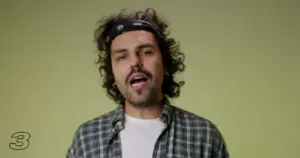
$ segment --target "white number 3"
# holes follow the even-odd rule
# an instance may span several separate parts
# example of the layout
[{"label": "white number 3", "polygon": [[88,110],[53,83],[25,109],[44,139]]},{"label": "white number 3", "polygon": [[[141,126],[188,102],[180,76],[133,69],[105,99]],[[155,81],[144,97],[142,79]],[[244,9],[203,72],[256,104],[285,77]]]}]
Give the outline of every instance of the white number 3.
[{"label": "white number 3", "polygon": [[28,132],[18,132],[14,133],[11,137],[13,139],[11,143],[9,145],[10,148],[14,150],[23,150],[29,147],[30,145],[29,138],[30,140],[31,136]]}]

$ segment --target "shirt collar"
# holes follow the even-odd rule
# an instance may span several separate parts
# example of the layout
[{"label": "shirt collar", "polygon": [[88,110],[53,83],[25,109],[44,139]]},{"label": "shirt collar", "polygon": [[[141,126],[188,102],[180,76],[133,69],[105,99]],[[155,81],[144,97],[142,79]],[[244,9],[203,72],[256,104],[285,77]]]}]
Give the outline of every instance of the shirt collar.
[{"label": "shirt collar", "polygon": [[160,116],[160,120],[166,124],[168,127],[171,124],[173,117],[172,118],[173,114],[173,109],[171,105],[169,100],[166,97],[164,100],[164,105],[161,117]]},{"label": "shirt collar", "polygon": [[[123,129],[124,128],[125,118],[124,112],[123,105],[118,105],[118,106],[114,111],[113,116],[112,114],[111,124],[114,130],[118,131],[117,132]],[[173,118],[172,117],[173,109],[171,105],[169,100],[166,97],[164,100],[164,105],[161,117],[160,116],[160,120],[166,124],[168,127],[172,121]]]}]

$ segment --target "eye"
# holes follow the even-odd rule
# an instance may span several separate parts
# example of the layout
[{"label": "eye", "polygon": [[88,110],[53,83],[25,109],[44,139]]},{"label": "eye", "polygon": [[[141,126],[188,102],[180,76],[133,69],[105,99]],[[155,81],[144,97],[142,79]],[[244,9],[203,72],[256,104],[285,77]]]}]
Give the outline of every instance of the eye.
[{"label": "eye", "polygon": [[125,59],[127,57],[124,55],[120,56],[118,56],[117,59],[118,61],[121,60]]},{"label": "eye", "polygon": [[152,53],[152,51],[150,50],[146,50],[148,51],[144,51],[143,54],[147,55],[151,55]]}]

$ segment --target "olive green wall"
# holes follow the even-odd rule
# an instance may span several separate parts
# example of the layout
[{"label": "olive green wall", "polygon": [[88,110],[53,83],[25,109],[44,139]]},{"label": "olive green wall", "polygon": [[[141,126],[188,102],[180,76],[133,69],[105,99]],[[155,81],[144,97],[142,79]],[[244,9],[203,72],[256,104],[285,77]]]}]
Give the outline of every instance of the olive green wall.
[{"label": "olive green wall", "polygon": [[[115,104],[109,100],[101,86],[101,79],[93,62],[96,58],[95,51],[96,47],[92,42],[97,20],[123,8],[134,9],[143,9],[147,7],[154,7],[163,17],[169,21],[173,37],[181,41],[181,47],[186,55],[186,71],[177,78],[185,80],[186,84],[182,90],[181,97],[172,101],[175,105],[207,118],[216,123],[226,140],[232,158],[271,158],[298,157],[300,142],[299,116],[300,78],[299,70],[300,66],[299,43],[299,1],[203,1],[190,0],[184,1],[178,0],[160,1],[156,0],[148,1],[129,0],[125,1],[107,0],[68,0],[45,1],[31,0],[0,1],[0,15],[1,19],[0,32],[0,104],[1,109],[0,158],[43,158],[64,157],[73,135],[79,124],[115,108]],[[11,136],[16,132],[28,132],[30,136],[28,149],[21,150],[12,150],[8,144],[17,141]],[[24,139],[23,147],[27,146]],[[11,148],[17,148],[12,144]]]}]

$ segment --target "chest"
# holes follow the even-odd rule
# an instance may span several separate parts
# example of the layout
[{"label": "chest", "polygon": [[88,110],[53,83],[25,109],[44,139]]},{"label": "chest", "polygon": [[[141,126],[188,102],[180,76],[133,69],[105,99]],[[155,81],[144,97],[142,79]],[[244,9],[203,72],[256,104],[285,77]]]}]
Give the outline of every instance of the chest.
[{"label": "chest", "polygon": [[167,128],[162,128],[161,131],[152,131],[153,133],[149,134],[151,130],[144,132],[136,130],[135,132],[128,132],[131,134],[121,133],[117,134],[111,142],[105,145],[105,156],[101,157],[102,158],[110,157],[113,158],[125,158],[129,157],[133,158],[142,156],[144,158],[208,158],[211,152],[211,146],[209,140],[210,139],[206,139],[206,133],[202,133],[194,129],[176,125],[175,124]]}]

